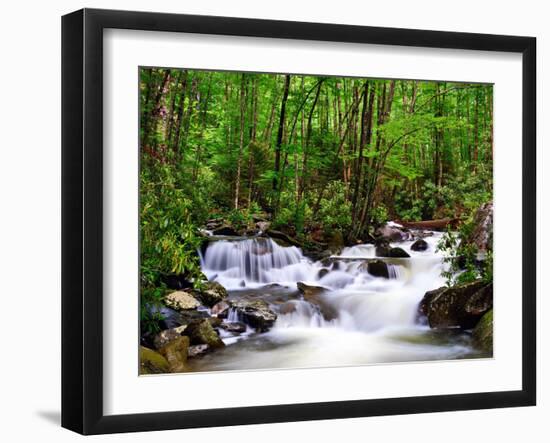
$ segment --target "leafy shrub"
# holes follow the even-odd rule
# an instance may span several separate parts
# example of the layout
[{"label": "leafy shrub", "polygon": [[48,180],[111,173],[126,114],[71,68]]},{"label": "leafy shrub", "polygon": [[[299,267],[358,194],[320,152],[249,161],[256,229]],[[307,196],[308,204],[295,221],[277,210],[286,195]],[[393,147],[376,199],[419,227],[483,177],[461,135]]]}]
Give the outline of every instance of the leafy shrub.
[{"label": "leafy shrub", "polygon": [[444,260],[448,268],[442,271],[442,275],[446,280],[447,286],[471,282],[478,279],[482,279],[488,283],[493,281],[493,258],[492,251],[488,252],[482,261],[479,260],[477,246],[467,243],[463,240],[469,237],[474,227],[473,218],[471,216],[468,220],[462,223],[458,232],[454,232],[449,228],[438,244],[437,248],[441,251],[445,251],[447,255]]},{"label": "leafy shrub", "polygon": [[345,185],[340,181],[333,181],[328,184],[323,197],[320,202],[319,210],[316,216],[317,220],[321,222],[327,232],[334,229],[345,231],[350,229],[352,220],[351,219],[351,203],[345,197]]},{"label": "leafy shrub", "polygon": [[173,174],[166,165],[160,165],[156,168],[150,168],[148,172],[142,171],[140,177],[140,237],[141,305],[141,316],[143,321],[154,321],[155,319],[146,318],[150,310],[148,306],[157,304],[164,294],[165,290],[157,287],[161,274],[185,274],[188,279],[193,281],[198,285],[201,280],[202,275],[197,251],[201,243],[201,239],[197,234],[197,230],[191,218],[191,214],[196,208],[188,193],[177,186]]}]

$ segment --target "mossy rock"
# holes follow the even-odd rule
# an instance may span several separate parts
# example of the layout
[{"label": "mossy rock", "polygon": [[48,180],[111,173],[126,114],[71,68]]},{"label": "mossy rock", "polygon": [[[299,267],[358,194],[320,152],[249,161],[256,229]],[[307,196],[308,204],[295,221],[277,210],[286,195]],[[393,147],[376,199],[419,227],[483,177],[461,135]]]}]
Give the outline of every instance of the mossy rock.
[{"label": "mossy rock", "polygon": [[214,349],[224,347],[225,345],[214,329],[209,319],[203,319],[189,324],[184,333],[188,336],[192,345],[205,344],[209,345],[210,348]]},{"label": "mossy rock", "polygon": [[167,373],[170,372],[170,367],[168,361],[160,354],[150,349],[140,345],[140,364],[139,371],[140,375],[155,374]]},{"label": "mossy rock", "polygon": [[189,345],[190,343],[189,338],[185,336],[180,336],[167,344],[158,351],[165,358],[168,363],[170,372],[186,372],[188,369],[186,365]]},{"label": "mossy rock", "polygon": [[207,282],[202,290],[197,294],[205,306],[212,307],[227,298],[227,292],[225,288],[220,283],[212,281],[214,282]]},{"label": "mossy rock", "polygon": [[484,352],[492,356],[493,352],[493,310],[491,309],[482,317],[473,331],[472,335],[475,346]]}]

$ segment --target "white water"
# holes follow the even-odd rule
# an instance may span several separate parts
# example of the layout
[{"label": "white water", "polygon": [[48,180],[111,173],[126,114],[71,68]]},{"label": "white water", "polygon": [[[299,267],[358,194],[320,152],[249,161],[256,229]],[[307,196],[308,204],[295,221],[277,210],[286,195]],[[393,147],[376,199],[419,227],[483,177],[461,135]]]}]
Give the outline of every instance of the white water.
[{"label": "white water", "polygon": [[[461,358],[472,352],[464,338],[441,341],[430,336],[431,330],[417,323],[417,310],[419,302],[427,291],[443,286],[445,282],[441,275],[444,265],[443,254],[436,250],[441,234],[435,233],[425,239],[429,246],[423,253],[410,250],[413,241],[395,244],[408,252],[412,257],[400,259],[383,259],[388,262],[390,279],[371,276],[362,266],[366,259],[375,259],[375,248],[371,245],[359,245],[343,249],[341,255],[333,258],[328,266],[306,259],[298,248],[278,246],[272,239],[257,238],[234,241],[222,240],[211,243],[201,261],[203,272],[211,279],[218,281],[234,294],[245,288],[256,288],[253,296],[269,300],[272,289],[263,286],[274,283],[289,287],[286,294],[293,293],[287,302],[295,305],[294,312],[279,315],[274,327],[267,333],[248,336],[245,340],[226,342],[229,346],[223,351],[209,355],[197,363],[197,370],[242,369],[364,364],[384,362]],[[324,318],[317,307],[295,295],[297,281],[328,289],[320,296],[323,303],[337,312],[337,317],[329,321]],[[327,269],[328,273],[319,278],[320,269]]]}]

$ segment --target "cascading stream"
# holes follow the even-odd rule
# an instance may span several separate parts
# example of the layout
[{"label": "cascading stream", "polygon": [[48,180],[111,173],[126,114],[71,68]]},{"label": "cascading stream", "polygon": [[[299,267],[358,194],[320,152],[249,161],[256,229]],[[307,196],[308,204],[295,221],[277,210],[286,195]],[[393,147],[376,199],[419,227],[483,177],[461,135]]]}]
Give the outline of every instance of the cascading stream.
[{"label": "cascading stream", "polygon": [[[430,330],[416,321],[418,305],[425,292],[445,285],[441,273],[445,266],[443,253],[436,248],[442,233],[435,233],[424,239],[428,244],[427,251],[420,252],[411,250],[412,241],[396,243],[409,254],[410,258],[377,258],[374,245],[359,245],[343,249],[340,255],[323,262],[311,262],[297,247],[282,247],[270,238],[224,239],[212,241],[201,258],[202,269],[209,279],[218,281],[228,289],[231,297],[247,297],[264,299],[279,314],[273,328],[262,334],[251,333],[240,340],[223,338],[229,346],[222,352],[213,353],[194,363],[198,370],[219,370],[291,367],[303,367],[454,358],[468,355],[472,352],[464,337],[444,339],[434,338]],[[389,278],[376,277],[367,272],[366,262],[379,259],[388,263]],[[311,303],[297,293],[297,282],[324,288],[318,295],[316,303]],[[330,318],[324,316],[322,306],[338,314]],[[231,311],[229,321],[239,321],[236,312]]]}]

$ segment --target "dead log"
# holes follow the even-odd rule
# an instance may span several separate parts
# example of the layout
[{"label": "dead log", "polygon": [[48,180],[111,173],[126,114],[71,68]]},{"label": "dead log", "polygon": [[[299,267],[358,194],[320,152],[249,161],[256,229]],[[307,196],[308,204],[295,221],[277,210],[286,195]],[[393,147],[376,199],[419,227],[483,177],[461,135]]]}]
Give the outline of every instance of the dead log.
[{"label": "dead log", "polygon": [[458,226],[460,219],[456,218],[443,218],[443,219],[420,221],[415,222],[411,221],[396,220],[395,223],[399,224],[406,228],[411,229],[436,230],[445,230],[449,225],[453,230]]}]

